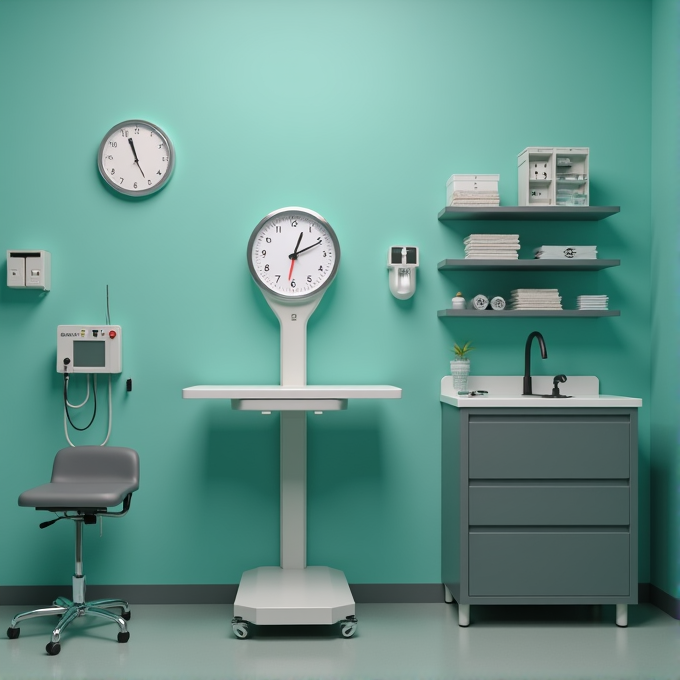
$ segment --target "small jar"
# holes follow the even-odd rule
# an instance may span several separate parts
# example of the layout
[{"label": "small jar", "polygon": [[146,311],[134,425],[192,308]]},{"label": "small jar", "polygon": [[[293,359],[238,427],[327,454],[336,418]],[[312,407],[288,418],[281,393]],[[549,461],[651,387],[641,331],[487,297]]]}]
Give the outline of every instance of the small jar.
[{"label": "small jar", "polygon": [[458,292],[456,296],[452,300],[452,309],[456,309],[463,310],[466,308],[466,301],[461,292]]}]

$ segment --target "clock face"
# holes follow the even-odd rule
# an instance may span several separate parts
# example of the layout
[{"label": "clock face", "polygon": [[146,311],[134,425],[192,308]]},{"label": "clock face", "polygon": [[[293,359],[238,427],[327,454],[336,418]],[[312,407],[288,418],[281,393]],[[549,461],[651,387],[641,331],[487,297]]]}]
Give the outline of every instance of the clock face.
[{"label": "clock face", "polygon": [[250,237],[247,254],[249,267],[253,278],[264,291],[276,297],[290,300],[303,299],[318,294],[328,286],[335,276],[339,264],[340,252],[338,240],[332,228],[319,214],[304,208],[291,207],[274,211],[261,220]]},{"label": "clock face", "polygon": [[174,168],[174,149],[169,139],[161,129],[147,121],[137,120],[128,120],[113,127],[105,135],[100,145],[98,155],[98,167],[103,178],[112,188],[121,193],[132,196],[145,196],[160,190],[168,181]]}]

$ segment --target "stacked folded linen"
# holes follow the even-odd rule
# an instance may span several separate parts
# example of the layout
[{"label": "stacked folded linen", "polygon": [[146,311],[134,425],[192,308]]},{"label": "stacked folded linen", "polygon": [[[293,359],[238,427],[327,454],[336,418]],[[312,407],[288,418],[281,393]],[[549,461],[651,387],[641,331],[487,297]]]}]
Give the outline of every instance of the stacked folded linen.
[{"label": "stacked folded linen", "polygon": [[548,246],[544,245],[534,250],[535,259],[597,259],[597,246],[562,246],[554,245]]},{"label": "stacked folded linen", "polygon": [[581,295],[577,297],[577,309],[582,310],[608,310],[608,296],[604,295]]},{"label": "stacked folded linen", "polygon": [[496,191],[472,190],[454,190],[450,202],[450,206],[500,206],[500,201],[499,193]]},{"label": "stacked folded linen", "polygon": [[514,310],[562,310],[561,298],[557,289],[516,289],[511,292],[511,296],[509,309]]},{"label": "stacked folded linen", "polygon": [[520,246],[519,241],[519,235],[515,234],[508,235],[504,234],[472,234],[464,240],[465,248],[465,259],[517,259]]}]

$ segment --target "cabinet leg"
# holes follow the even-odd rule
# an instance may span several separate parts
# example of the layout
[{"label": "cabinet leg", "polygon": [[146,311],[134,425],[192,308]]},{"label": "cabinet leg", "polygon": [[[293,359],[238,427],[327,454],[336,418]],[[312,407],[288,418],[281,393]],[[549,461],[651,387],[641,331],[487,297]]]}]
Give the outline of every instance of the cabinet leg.
[{"label": "cabinet leg", "polygon": [[458,611],[459,627],[466,627],[470,625],[470,604],[462,604],[458,603]]},{"label": "cabinet leg", "polygon": [[628,623],[628,606],[625,604],[616,604],[616,625],[620,627],[627,627]]},{"label": "cabinet leg", "polygon": [[449,589],[445,584],[444,586],[444,598],[446,603],[450,603],[453,602],[453,597]]}]

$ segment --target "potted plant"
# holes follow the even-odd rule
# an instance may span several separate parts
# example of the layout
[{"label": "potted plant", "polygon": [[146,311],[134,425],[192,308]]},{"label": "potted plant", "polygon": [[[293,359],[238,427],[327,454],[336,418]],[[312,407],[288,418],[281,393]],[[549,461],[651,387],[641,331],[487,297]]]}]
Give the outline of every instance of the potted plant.
[{"label": "potted plant", "polygon": [[450,362],[451,374],[453,378],[453,388],[459,391],[467,391],[468,378],[470,371],[470,360],[467,355],[474,349],[470,340],[461,346],[455,343],[451,350],[455,355],[455,359]]}]

